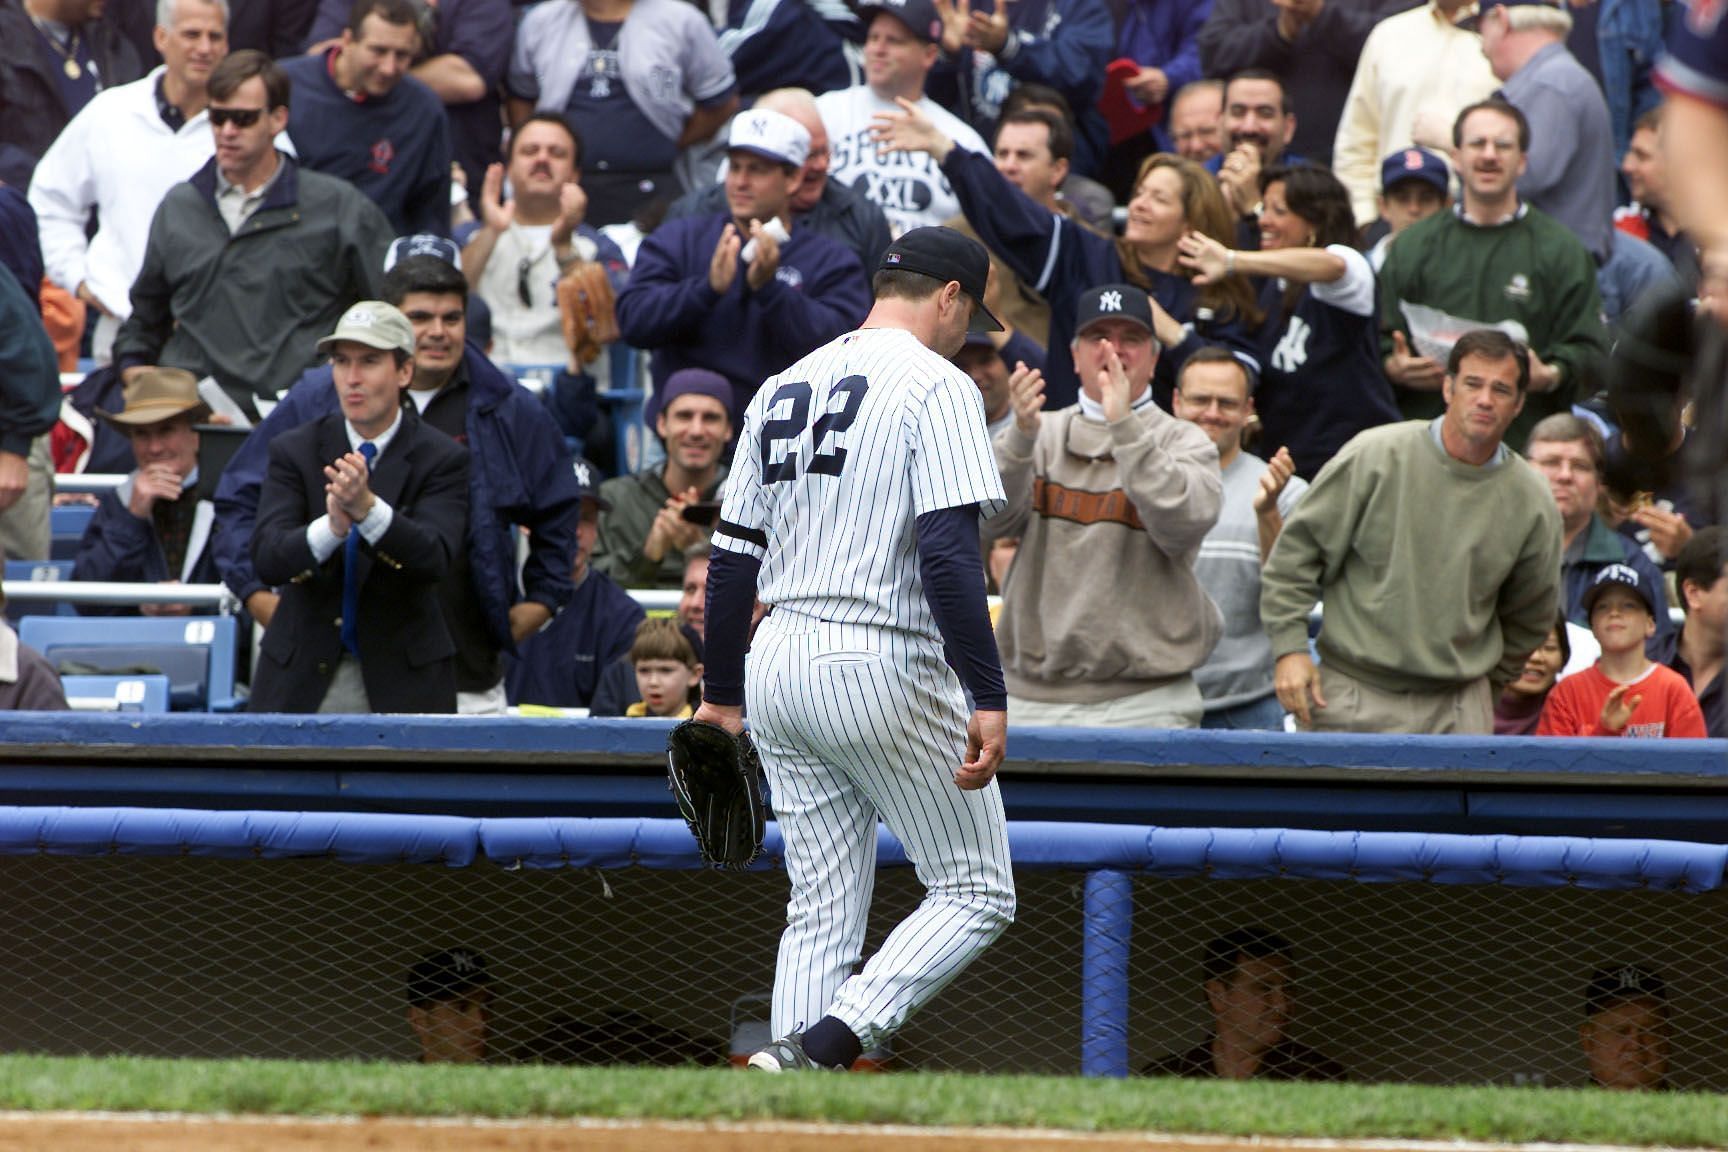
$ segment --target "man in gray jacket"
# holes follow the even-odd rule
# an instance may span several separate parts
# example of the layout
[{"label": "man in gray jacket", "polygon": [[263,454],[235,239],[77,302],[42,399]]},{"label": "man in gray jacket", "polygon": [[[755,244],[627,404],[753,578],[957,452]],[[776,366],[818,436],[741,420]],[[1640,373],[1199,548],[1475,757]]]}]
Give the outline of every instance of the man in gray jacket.
[{"label": "man in gray jacket", "polygon": [[153,219],[142,269],[131,290],[133,311],[114,340],[114,358],[128,381],[149,364],[174,367],[214,377],[242,408],[251,411],[254,397],[274,398],[317,359],[317,342],[354,301],[381,296],[381,270],[392,235],[388,221],[374,204],[346,182],[301,168],[272,143],[289,121],[289,81],[278,66],[261,52],[241,51],[228,56],[210,75],[208,114],[215,140],[215,157],[188,181],[171,188]]},{"label": "man in gray jacket", "polygon": [[997,635],[1015,724],[1140,727],[1197,727],[1202,715],[1202,697],[1191,674],[1212,652],[1222,630],[1220,614],[1194,575],[1201,543],[1219,518],[1223,490],[1217,448],[1197,426],[1164,413],[1152,400],[1150,384],[1159,353],[1148,296],[1133,285],[1111,284],[1089,290],[1080,299],[1072,351],[1083,389],[1077,405],[1045,413],[1042,375],[1022,366],[1009,378],[1015,421],[995,438],[995,448],[1007,498],[1005,509],[982,526],[986,539],[1019,536],[1022,541],[1005,581]]}]

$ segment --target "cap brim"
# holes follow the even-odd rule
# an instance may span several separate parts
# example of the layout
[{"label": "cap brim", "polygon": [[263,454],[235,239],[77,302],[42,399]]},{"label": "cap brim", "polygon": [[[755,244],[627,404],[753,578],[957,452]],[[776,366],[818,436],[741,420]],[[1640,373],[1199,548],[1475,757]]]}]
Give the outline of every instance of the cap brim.
[{"label": "cap brim", "polygon": [[[399,345],[384,337],[358,334],[337,332],[318,340],[317,348],[321,352],[328,351],[331,345],[345,342],[358,344],[379,350],[389,351],[402,350]],[[412,349],[407,349],[407,354],[412,355]]]},{"label": "cap brim", "polygon": [[797,168],[802,166],[802,162],[794,162],[791,158],[760,147],[739,143],[729,143],[726,149],[728,153],[736,151],[744,151],[782,165]]},{"label": "cap brim", "polygon": [[972,296],[975,305],[968,329],[968,333],[979,334],[985,334],[1004,331],[1004,327],[985,305],[982,299]]}]

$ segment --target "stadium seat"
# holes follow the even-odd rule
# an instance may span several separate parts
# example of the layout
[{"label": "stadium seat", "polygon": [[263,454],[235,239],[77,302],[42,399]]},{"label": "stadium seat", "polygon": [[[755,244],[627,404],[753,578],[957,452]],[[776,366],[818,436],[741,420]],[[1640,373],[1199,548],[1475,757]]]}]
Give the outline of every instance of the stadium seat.
[{"label": "stadium seat", "polygon": [[50,517],[51,537],[50,558],[71,561],[75,558],[84,533],[94,513],[94,505],[77,504],[53,506]]},{"label": "stadium seat", "polygon": [[71,661],[83,671],[134,675],[145,669],[154,669],[170,677],[170,707],[177,711],[232,711],[238,707],[233,688],[238,625],[230,616],[162,617],[74,617],[34,616],[23,619],[19,631],[21,641],[41,652],[56,669]]},{"label": "stadium seat", "polygon": [[170,709],[170,679],[166,674],[128,675],[62,675],[61,681],[69,706],[76,711],[108,711],[154,713],[167,713]]},{"label": "stadium seat", "polygon": [[[4,580],[14,582],[44,582],[67,581],[71,579],[73,563],[70,559],[41,561],[9,560],[4,563]],[[73,616],[77,614],[73,604],[64,601],[16,600],[8,598],[5,605],[6,618],[15,628],[22,617],[36,615]]]}]

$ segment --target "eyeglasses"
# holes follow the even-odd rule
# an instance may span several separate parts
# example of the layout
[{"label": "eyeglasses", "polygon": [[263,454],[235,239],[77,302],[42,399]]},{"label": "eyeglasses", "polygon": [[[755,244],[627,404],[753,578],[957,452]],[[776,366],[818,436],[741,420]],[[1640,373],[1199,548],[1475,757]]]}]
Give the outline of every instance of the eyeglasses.
[{"label": "eyeglasses", "polygon": [[530,289],[529,273],[535,260],[531,257],[521,259],[518,266],[518,276],[517,289],[520,302],[523,307],[528,308],[534,306]]},{"label": "eyeglasses", "polygon": [[256,125],[265,110],[260,108],[228,108],[211,106],[208,110],[209,121],[215,128],[231,124],[241,128],[248,128]]}]

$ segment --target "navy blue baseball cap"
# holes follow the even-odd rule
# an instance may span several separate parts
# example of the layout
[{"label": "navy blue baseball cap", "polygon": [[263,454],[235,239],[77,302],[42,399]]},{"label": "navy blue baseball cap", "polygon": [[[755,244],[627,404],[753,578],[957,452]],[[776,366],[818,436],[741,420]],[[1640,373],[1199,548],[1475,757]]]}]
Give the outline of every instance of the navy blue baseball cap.
[{"label": "navy blue baseball cap", "polygon": [[466,948],[455,948],[441,951],[425,957],[410,968],[407,980],[407,997],[410,1004],[418,1006],[459,997],[473,989],[491,984],[486,958],[480,952]]},{"label": "navy blue baseball cap", "polygon": [[576,457],[573,461],[573,470],[579,492],[579,498],[591,501],[602,511],[609,511],[611,507],[610,503],[600,495],[601,472],[593,463],[584,458]]},{"label": "navy blue baseball cap", "polygon": [[1105,320],[1125,320],[1143,327],[1149,333],[1155,332],[1150,300],[1142,289],[1128,284],[1108,284],[1086,291],[1078,303],[1074,332],[1078,335],[1092,324]]},{"label": "navy blue baseball cap", "polygon": [[927,226],[910,230],[891,243],[878,266],[880,271],[907,271],[930,277],[943,283],[957,282],[975,305],[970,327],[971,332],[1003,331],[1003,327],[985,305],[985,294],[989,271],[989,257],[983,245],[953,229],[940,226]]},{"label": "navy blue baseball cap", "polygon": [[1666,983],[1659,973],[1641,965],[1630,964],[1616,967],[1597,969],[1592,975],[1585,994],[1585,1014],[1590,1017],[1623,999],[1648,998],[1666,1005],[1668,997]]},{"label": "navy blue baseball cap", "polygon": [[1583,598],[1582,606],[1587,618],[1593,611],[1595,604],[1608,589],[1622,586],[1636,594],[1653,617],[1655,610],[1652,590],[1648,588],[1637,570],[1625,564],[1611,564],[1598,573]]},{"label": "navy blue baseball cap", "polygon": [[416,256],[432,256],[461,270],[461,250],[451,239],[423,233],[399,237],[392,241],[387,250],[382,271],[389,273],[401,260]]},{"label": "navy blue baseball cap", "polygon": [[887,13],[903,24],[921,41],[931,44],[939,43],[942,29],[942,22],[931,0],[872,0],[874,2],[858,5],[857,10],[868,25],[876,13]]},{"label": "navy blue baseball cap", "polygon": [[1386,193],[1398,184],[1408,181],[1418,181],[1434,187],[1444,196],[1450,193],[1450,170],[1446,160],[1437,153],[1424,148],[1412,146],[1395,152],[1385,158],[1381,167],[1381,190]]}]

